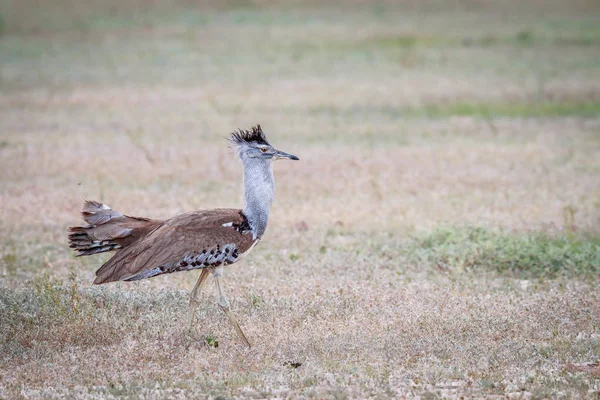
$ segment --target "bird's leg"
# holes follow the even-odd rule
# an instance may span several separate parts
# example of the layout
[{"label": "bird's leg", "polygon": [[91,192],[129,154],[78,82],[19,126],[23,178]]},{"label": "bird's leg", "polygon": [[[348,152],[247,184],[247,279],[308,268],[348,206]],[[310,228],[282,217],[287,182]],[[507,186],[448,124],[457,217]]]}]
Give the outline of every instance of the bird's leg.
[{"label": "bird's leg", "polygon": [[195,312],[199,303],[198,296],[209,275],[210,269],[206,268],[201,270],[201,274],[198,279],[190,295],[189,304],[189,316],[188,331],[191,331],[192,326],[195,315]]},{"label": "bird's leg", "polygon": [[219,306],[225,313],[231,322],[234,326],[238,335],[243,342],[249,347],[251,347],[250,343],[243,332],[237,321],[230,311],[230,307],[229,302],[223,293],[220,284],[219,278],[222,273],[222,268],[218,268],[213,270],[213,274],[217,290],[217,302]]}]

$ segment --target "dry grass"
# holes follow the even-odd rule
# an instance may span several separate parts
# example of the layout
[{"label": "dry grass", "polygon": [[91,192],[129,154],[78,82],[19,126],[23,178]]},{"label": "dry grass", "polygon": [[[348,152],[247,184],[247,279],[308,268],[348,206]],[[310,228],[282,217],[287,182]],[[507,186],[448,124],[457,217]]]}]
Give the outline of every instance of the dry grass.
[{"label": "dry grass", "polygon": [[[192,394],[261,397],[314,396],[318,397],[413,396],[429,392],[455,396],[530,392],[541,398],[560,391],[571,396],[587,396],[594,388],[593,378],[565,371],[567,363],[582,363],[596,357],[600,348],[597,331],[600,300],[592,286],[577,284],[536,284],[531,287],[503,282],[492,283],[496,289],[446,282],[442,284],[359,281],[341,285],[324,278],[307,287],[273,289],[259,284],[237,286],[234,305],[256,347],[249,351],[237,342],[235,334],[213,304],[202,308],[199,317],[203,326],[191,340],[183,337],[181,326],[185,324],[187,292],[170,289],[148,293],[148,285],[92,288],[42,281],[43,289],[2,293],[8,308],[10,338],[4,355],[12,361],[3,375],[9,393],[47,396],[58,393],[103,397],[112,394],[159,396]],[[216,338],[219,347],[208,346],[206,337]],[[290,363],[301,363],[296,369]]]},{"label": "dry grass", "polygon": [[[34,6],[27,1],[0,1],[0,397],[150,397],[314,397],[318,398],[411,397],[595,397],[600,391],[598,376],[578,364],[600,361],[600,314],[597,277],[600,266],[600,116],[599,7],[591,2],[447,2],[357,3],[340,14],[338,4],[207,3],[198,7],[155,1],[153,7],[135,1],[75,3],[55,0]],[[176,274],[133,284],[91,287],[93,273],[106,257],[75,259],[66,247],[65,228],[76,223],[83,198],[102,200],[124,213],[160,218],[192,209],[241,205],[241,170],[223,139],[233,128],[261,123],[274,145],[301,157],[301,163],[276,163],[277,194],[267,235],[251,256],[225,273],[225,287],[254,348],[245,350],[207,291],[192,338],[183,336],[189,290],[198,274]]]}]

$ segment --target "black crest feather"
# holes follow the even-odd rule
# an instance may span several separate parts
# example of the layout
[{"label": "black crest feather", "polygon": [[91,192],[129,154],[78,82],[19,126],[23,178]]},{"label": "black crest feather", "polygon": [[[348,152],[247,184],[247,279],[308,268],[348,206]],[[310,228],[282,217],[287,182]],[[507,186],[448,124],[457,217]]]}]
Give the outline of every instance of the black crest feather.
[{"label": "black crest feather", "polygon": [[269,145],[269,144],[259,124],[249,130],[245,130],[239,129],[233,132],[231,136],[231,142],[236,145],[239,145],[245,142],[254,142],[260,144]]}]

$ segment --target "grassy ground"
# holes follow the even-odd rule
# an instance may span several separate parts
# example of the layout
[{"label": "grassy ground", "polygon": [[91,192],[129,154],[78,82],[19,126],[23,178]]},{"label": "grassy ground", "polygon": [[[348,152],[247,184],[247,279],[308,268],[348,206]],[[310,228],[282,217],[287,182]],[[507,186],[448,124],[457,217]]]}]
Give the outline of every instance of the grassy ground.
[{"label": "grassy ground", "polygon": [[[600,394],[600,368],[588,363],[600,362],[600,60],[600,8],[596,2],[510,1],[287,3],[254,2],[186,4],[182,2],[95,1],[83,3],[60,0],[45,2],[0,0],[0,398],[78,397],[83,398],[295,397],[338,398],[436,397],[595,398]],[[206,290],[191,337],[184,336],[188,295],[198,273],[181,273],[131,284],[92,286],[94,271],[107,257],[75,259],[66,246],[66,227],[78,223],[82,199],[98,199],[127,214],[163,218],[191,209],[241,206],[241,168],[225,144],[228,131],[260,122],[274,146],[300,156],[301,162],[276,163],[277,192],[267,235],[249,258],[225,271],[224,282],[235,312],[254,347],[246,350],[214,302],[212,286]]]}]

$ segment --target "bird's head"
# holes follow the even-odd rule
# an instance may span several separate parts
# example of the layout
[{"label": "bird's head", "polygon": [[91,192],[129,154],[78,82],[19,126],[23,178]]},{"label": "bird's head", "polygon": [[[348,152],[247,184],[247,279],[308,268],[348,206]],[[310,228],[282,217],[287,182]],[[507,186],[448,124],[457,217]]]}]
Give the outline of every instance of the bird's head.
[{"label": "bird's head", "polygon": [[239,129],[231,134],[230,141],[235,148],[238,154],[242,160],[246,158],[268,160],[286,159],[295,160],[299,160],[299,158],[295,156],[276,149],[269,144],[259,124],[248,130],[243,130]]}]

